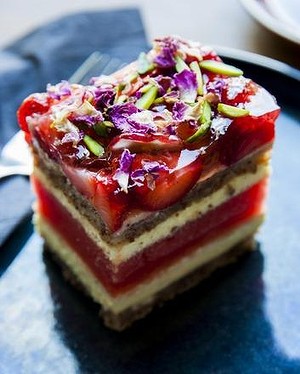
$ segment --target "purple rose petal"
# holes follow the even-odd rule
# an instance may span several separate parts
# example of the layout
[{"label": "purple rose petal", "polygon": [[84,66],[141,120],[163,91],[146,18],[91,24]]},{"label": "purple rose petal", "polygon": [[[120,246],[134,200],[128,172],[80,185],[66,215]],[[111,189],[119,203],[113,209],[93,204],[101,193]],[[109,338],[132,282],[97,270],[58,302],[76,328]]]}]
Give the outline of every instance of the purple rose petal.
[{"label": "purple rose petal", "polygon": [[172,115],[174,120],[177,121],[181,121],[184,119],[186,111],[188,107],[185,103],[181,101],[178,101],[174,103],[172,110]]},{"label": "purple rose petal", "polygon": [[174,81],[179,90],[181,100],[187,102],[194,102],[197,96],[197,82],[196,75],[193,71],[187,70],[183,70],[183,71],[174,75]]},{"label": "purple rose petal", "polygon": [[120,187],[121,191],[128,192],[128,187],[129,183],[130,173],[132,162],[135,156],[135,154],[131,154],[129,150],[125,148],[121,155],[119,162],[119,167],[116,171],[115,176],[114,174],[113,179],[117,181]]},{"label": "purple rose petal", "polygon": [[112,121],[116,127],[123,132],[130,133],[146,133],[155,131],[156,127],[151,119],[145,121],[146,113],[144,113],[148,111],[140,111],[134,104],[130,103],[126,103],[122,104],[118,104],[113,106],[110,110],[109,114]]},{"label": "purple rose petal", "polygon": [[72,115],[70,119],[70,121],[76,125],[86,124],[88,127],[92,127],[97,123],[102,122],[104,119],[101,113],[100,112],[96,114],[87,115],[89,114]]},{"label": "purple rose petal", "polygon": [[152,78],[157,82],[159,89],[159,96],[162,96],[166,94],[168,90],[171,86],[172,81],[171,77],[159,75],[160,76],[156,76],[158,77]]},{"label": "purple rose petal", "polygon": [[132,185],[141,186],[146,182],[144,181],[146,181],[149,188],[152,190],[155,188],[155,180],[159,175],[159,171],[169,171],[168,167],[156,161],[144,161],[142,164],[142,168],[138,169],[131,173],[131,180],[135,183]]},{"label": "purple rose petal", "polygon": [[157,129],[153,119],[153,113],[150,111],[145,110],[140,112],[132,114],[128,119],[128,123],[132,126],[132,132],[144,133],[155,132]]},{"label": "purple rose petal", "polygon": [[175,66],[176,62],[174,58],[173,53],[170,48],[166,47],[164,47],[158,55],[154,58],[154,62],[161,68],[171,68]]},{"label": "purple rose petal", "polygon": [[102,110],[112,105],[114,101],[115,95],[115,93],[113,89],[109,88],[105,89],[96,89],[94,94],[95,96],[95,107],[100,110]]},{"label": "purple rose petal", "polygon": [[83,135],[77,128],[78,127],[73,126],[73,127],[71,130],[64,134],[63,138],[61,140],[61,144],[69,143],[73,143],[73,146],[77,146],[77,145],[81,139],[82,141]]},{"label": "purple rose petal", "polygon": [[221,98],[222,92],[226,84],[224,80],[225,79],[220,79],[218,78],[212,81],[207,84],[207,92],[212,92],[217,95]]},{"label": "purple rose petal", "polygon": [[55,85],[48,84],[47,87],[47,92],[49,96],[53,99],[55,99],[60,100],[62,96],[67,96],[71,95],[71,88],[69,82],[68,82],[64,80],[59,83]]},{"label": "purple rose petal", "polygon": [[156,39],[155,41],[158,45],[160,50],[159,52],[154,59],[154,62],[161,68],[171,68],[175,66],[176,62],[174,57],[176,52],[178,48],[178,41],[175,39],[171,37],[165,37],[167,38],[160,39]]},{"label": "purple rose petal", "polygon": [[176,133],[175,126],[171,124],[167,126],[165,127],[167,128],[165,128],[168,134],[171,135],[176,135]]},{"label": "purple rose petal", "polygon": [[116,128],[124,132],[132,132],[132,127],[128,122],[128,118],[130,115],[138,112],[138,109],[134,104],[130,103],[127,103],[123,104],[119,104],[115,105],[110,109],[109,113],[111,120],[114,124]]}]

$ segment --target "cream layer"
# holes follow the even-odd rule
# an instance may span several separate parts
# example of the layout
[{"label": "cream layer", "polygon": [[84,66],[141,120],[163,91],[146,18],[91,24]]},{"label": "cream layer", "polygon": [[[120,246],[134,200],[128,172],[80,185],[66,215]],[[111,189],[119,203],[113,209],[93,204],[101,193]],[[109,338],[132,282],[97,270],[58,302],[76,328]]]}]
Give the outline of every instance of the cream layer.
[{"label": "cream layer", "polygon": [[164,289],[176,281],[182,278],[197,269],[224,254],[244,239],[252,236],[257,230],[263,220],[263,215],[257,216],[241,224],[230,230],[225,234],[200,247],[191,254],[186,256],[173,264],[157,273],[149,279],[139,284],[129,291],[121,295],[112,297],[105,289],[86,264],[73,250],[66,242],[43,217],[35,214],[35,223],[38,230],[45,239],[52,252],[66,265],[85,288],[89,294],[97,303],[101,304],[104,310],[108,310],[117,315],[129,308],[138,308],[142,305],[146,305],[152,302],[156,293]]},{"label": "cream layer", "polygon": [[222,187],[203,199],[193,202],[181,210],[179,214],[175,212],[165,220],[154,227],[138,236],[132,242],[124,241],[115,245],[107,243],[102,237],[98,230],[85,218],[81,214],[67,198],[62,191],[54,187],[50,179],[46,177],[41,169],[35,168],[34,173],[44,186],[70,213],[74,219],[80,222],[86,233],[97,245],[104,253],[107,258],[115,265],[122,263],[152,244],[165,238],[172,232],[187,223],[199,218],[210,210],[222,204],[234,196],[244,191],[270,174],[270,169],[268,163],[263,163],[257,166],[256,173],[248,172],[234,177],[227,185]]}]

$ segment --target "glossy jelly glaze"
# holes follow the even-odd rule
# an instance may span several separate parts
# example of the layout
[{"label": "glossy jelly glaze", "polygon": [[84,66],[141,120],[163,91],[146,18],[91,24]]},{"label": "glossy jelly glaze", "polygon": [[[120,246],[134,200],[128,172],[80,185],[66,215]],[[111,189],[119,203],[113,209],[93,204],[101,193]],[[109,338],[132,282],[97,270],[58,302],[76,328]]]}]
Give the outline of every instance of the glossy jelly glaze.
[{"label": "glossy jelly glaze", "polygon": [[198,180],[236,162],[274,139],[274,123],[280,111],[273,97],[265,90],[251,80],[244,77],[239,69],[222,63],[214,51],[201,45],[176,38],[155,39],[153,48],[148,54],[142,53],[135,63],[109,77],[94,78],[89,86],[71,85],[66,82],[47,87],[47,92],[29,96],[23,103],[18,112],[19,123],[29,142],[45,151],[52,160],[60,164],[73,185],[92,202],[98,211],[110,232],[118,231],[133,211],[158,211],[176,203],[191,190]]},{"label": "glossy jelly glaze", "polygon": [[144,249],[126,261],[117,266],[113,265],[106,257],[100,247],[88,237],[80,222],[74,219],[71,215],[53,195],[34,176],[33,180],[38,200],[38,211],[42,218],[53,228],[87,265],[111,295],[116,296],[129,290],[141,282],[150,279],[162,269],[164,269],[173,263],[190,254],[209,241],[215,239],[248,220],[262,214],[263,203],[266,191],[266,179],[263,180],[214,209],[210,211],[195,221],[189,222],[169,236]]}]

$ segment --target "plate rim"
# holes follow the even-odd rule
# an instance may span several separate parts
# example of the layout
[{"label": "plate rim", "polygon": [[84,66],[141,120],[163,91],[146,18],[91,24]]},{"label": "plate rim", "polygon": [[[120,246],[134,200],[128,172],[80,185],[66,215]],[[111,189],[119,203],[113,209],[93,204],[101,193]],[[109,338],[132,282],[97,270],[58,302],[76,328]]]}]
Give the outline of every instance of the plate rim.
[{"label": "plate rim", "polygon": [[295,35],[292,31],[288,24],[287,24],[281,20],[274,17],[260,4],[259,4],[258,0],[240,0],[240,1],[244,7],[248,12],[255,19],[262,25],[274,33],[296,44],[300,45],[300,34]]},{"label": "plate rim", "polygon": [[300,83],[300,70],[286,63],[257,53],[239,49],[223,46],[214,45],[213,47],[221,57],[238,60],[244,63],[250,64],[255,66],[269,70],[281,75],[284,75],[290,78],[294,79]]}]

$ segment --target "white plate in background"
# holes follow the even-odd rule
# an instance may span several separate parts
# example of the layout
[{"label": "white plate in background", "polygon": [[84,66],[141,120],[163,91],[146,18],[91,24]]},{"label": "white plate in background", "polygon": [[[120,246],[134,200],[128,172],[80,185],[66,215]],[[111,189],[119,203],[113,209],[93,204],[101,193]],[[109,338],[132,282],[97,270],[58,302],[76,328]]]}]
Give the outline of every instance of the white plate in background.
[{"label": "white plate in background", "polygon": [[259,22],[267,28],[277,34],[295,43],[300,44],[300,0],[240,0],[249,13]]}]

